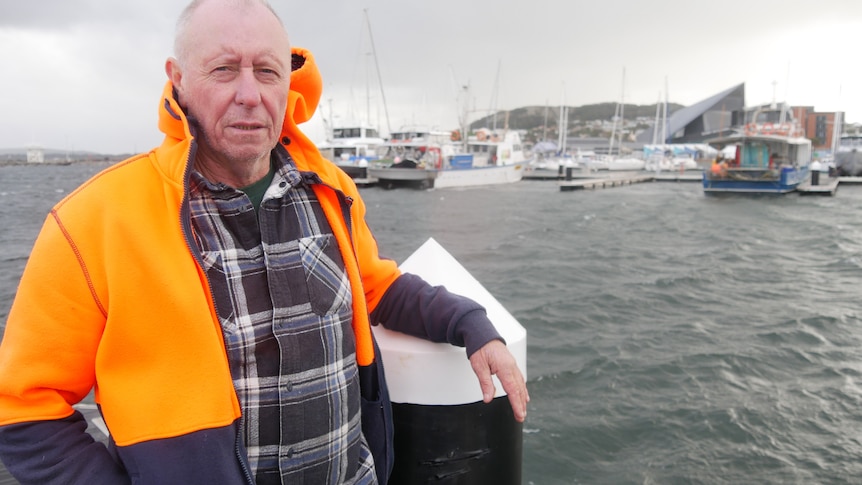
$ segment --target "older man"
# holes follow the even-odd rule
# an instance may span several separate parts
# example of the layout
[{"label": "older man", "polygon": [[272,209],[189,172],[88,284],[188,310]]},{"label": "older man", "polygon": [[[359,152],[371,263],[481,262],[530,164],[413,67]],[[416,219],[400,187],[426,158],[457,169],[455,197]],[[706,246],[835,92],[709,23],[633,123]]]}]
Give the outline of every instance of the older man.
[{"label": "older man", "polygon": [[[162,146],[104,170],[54,207],[35,244],[12,308],[0,352],[0,458],[22,483],[137,483],[144,484],[237,483],[385,483],[392,465],[392,425],[387,392],[370,324],[375,323],[426,338],[465,346],[487,402],[493,395],[492,373],[497,375],[507,392],[517,421],[525,419],[528,394],[518,366],[478,304],[399,271],[393,261],[381,259],[364,217],[365,208],[351,180],[323,157],[296,126],[312,116],[322,87],[310,53],[290,47],[285,28],[263,0],[206,0],[192,2],[179,19],[174,57],[165,63],[169,80],[160,103],[160,129],[166,134]],[[93,390],[112,437],[108,449],[87,436],[82,418],[71,406]]]}]

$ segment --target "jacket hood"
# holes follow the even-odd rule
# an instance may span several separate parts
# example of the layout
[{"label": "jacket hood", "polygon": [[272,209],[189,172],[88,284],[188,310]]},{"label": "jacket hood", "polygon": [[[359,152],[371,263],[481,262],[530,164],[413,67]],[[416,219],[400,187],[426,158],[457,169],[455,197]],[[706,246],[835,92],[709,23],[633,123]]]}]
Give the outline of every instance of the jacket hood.
[{"label": "jacket hood", "polygon": [[290,88],[284,126],[297,125],[309,121],[317,108],[322,92],[322,78],[312,55],[307,49],[295,47],[292,50],[292,67]]}]

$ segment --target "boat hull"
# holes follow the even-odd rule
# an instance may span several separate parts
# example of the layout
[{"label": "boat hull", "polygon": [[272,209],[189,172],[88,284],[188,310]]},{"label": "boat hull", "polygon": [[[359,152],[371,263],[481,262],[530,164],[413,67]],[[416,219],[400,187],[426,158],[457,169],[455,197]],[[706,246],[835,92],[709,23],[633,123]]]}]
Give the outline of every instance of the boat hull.
[{"label": "boat hull", "polygon": [[468,187],[471,186],[494,185],[512,183],[522,180],[525,164],[513,164],[511,165],[476,167],[464,169],[455,169],[441,170],[434,182],[434,188]]},{"label": "boat hull", "polygon": [[780,171],[772,170],[748,170],[744,169],[730,170],[725,174],[720,175],[704,171],[703,176],[703,188],[705,193],[735,193],[758,194],[783,194],[795,191],[808,176],[810,169],[806,166],[801,168],[783,167]]},{"label": "boat hull", "polygon": [[363,166],[352,164],[340,164],[340,163],[336,165],[353,179],[363,179],[368,178],[367,169],[368,169],[367,165]]},{"label": "boat hull", "polygon": [[368,168],[368,176],[377,180],[379,186],[385,188],[410,187],[423,189],[432,188],[448,188],[506,184],[520,181],[523,177],[525,163],[499,166],[474,167],[459,169],[445,169],[441,170],[382,167],[378,168],[372,167]]},{"label": "boat hull", "polygon": [[426,189],[434,187],[435,180],[438,176],[439,170],[418,168],[380,167],[369,167],[368,172],[368,176],[376,180],[378,185],[383,188],[388,189],[403,187],[409,188]]}]

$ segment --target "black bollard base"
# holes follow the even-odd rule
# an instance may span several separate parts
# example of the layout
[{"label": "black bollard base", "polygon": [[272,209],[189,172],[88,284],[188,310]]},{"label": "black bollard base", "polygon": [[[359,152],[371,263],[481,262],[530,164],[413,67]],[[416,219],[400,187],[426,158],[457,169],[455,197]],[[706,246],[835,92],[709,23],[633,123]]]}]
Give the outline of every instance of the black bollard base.
[{"label": "black bollard base", "polygon": [[501,396],[486,404],[482,402],[458,405],[425,405],[393,403],[393,413],[395,436],[395,464],[389,483],[395,485],[437,484],[464,485],[508,484],[521,485],[522,440],[523,424],[516,422],[507,396]]}]

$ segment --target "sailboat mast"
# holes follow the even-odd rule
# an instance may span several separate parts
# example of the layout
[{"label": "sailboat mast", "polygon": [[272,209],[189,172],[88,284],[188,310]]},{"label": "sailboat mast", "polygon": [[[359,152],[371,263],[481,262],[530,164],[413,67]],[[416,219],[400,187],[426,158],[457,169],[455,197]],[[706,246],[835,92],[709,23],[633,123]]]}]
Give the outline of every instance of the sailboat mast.
[{"label": "sailboat mast", "polygon": [[558,146],[560,155],[564,154],[566,149],[566,142],[568,127],[568,109],[565,103],[566,100],[565,95],[565,84],[563,83],[561,95],[560,112],[560,116],[558,128],[559,133],[558,140]]},{"label": "sailboat mast", "polygon": [[668,115],[669,93],[667,77],[665,77],[665,96],[663,106],[662,134],[662,144],[663,148],[667,144],[668,136]]},{"label": "sailboat mast", "polygon": [[652,135],[652,144],[657,146],[659,128],[661,121],[661,110],[662,98],[660,92],[656,104],[656,109],[653,132]]},{"label": "sailboat mast", "polygon": [[543,125],[542,140],[545,141],[547,140],[547,122],[549,109],[548,102],[546,99],[546,104],[544,112],[544,120]]},{"label": "sailboat mast", "polygon": [[[620,100],[616,108],[612,126],[612,131],[609,143],[609,155],[613,155],[614,140],[619,133],[618,153],[621,152],[622,144],[622,128],[624,123],[625,83],[625,68],[623,68],[622,82],[622,86]],[[620,122],[620,130],[617,129],[617,123]]]},{"label": "sailboat mast", "polygon": [[620,128],[618,131],[619,140],[618,149],[618,155],[622,154],[623,135],[625,115],[624,116],[625,104],[625,68],[623,68],[622,80],[621,93],[620,100],[621,98],[620,107]]}]

